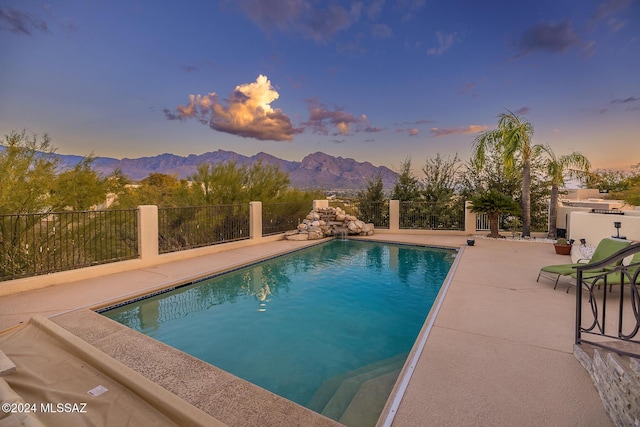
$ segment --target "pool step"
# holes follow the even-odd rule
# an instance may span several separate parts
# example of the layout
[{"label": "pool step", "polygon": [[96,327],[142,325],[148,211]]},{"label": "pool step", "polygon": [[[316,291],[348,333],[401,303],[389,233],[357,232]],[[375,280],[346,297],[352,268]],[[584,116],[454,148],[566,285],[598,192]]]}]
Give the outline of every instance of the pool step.
[{"label": "pool step", "polygon": [[349,427],[368,427],[375,426],[401,371],[402,365],[399,368],[388,373],[364,382],[338,421],[343,424]]},{"label": "pool step", "polygon": [[[307,407],[328,417],[350,426],[365,425],[374,425],[379,414],[372,413],[372,408],[375,403],[381,410],[403,366],[408,354],[405,353],[371,364],[326,380],[309,402]],[[356,421],[373,417],[373,423],[360,423]]]}]

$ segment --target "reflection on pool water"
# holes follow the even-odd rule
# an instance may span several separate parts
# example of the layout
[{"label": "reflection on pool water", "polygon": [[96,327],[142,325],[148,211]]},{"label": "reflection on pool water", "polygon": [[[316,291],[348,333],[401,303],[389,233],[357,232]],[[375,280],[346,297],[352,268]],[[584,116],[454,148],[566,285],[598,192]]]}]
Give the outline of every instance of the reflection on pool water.
[{"label": "reflection on pool water", "polygon": [[349,425],[351,419],[364,420],[358,408],[365,408],[374,425],[454,260],[456,252],[451,250],[351,240],[334,240],[256,264],[103,312],[106,316],[295,402]]}]

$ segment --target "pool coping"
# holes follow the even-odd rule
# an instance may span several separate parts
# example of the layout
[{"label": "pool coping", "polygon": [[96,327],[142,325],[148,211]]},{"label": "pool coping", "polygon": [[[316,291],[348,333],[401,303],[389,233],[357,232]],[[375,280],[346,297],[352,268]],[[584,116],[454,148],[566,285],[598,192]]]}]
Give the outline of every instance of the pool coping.
[{"label": "pool coping", "polygon": [[[464,251],[464,246],[451,246],[420,243],[384,240],[369,236],[363,237],[349,236],[349,240],[389,244],[404,246],[439,249],[455,252],[455,259],[451,266],[434,302],[426,316],[407,358],[379,416],[376,425],[390,426],[417,364],[431,329]],[[158,343],[190,358],[199,359],[105,317],[100,315],[102,312],[177,289],[189,286],[196,283],[269,260],[285,256],[323,244],[328,243],[336,238],[318,240],[299,248],[271,255],[234,266],[227,269],[217,269],[212,272],[199,273],[181,281],[172,281],[153,287],[154,291],[145,293],[135,292],[129,299],[122,296],[87,307],[83,307],[53,316],[52,320],[73,312],[88,310],[111,322],[115,323],[125,331],[130,331],[140,339],[144,337]],[[245,387],[250,389],[255,388],[275,396],[277,401],[283,400],[321,417],[326,418],[325,416],[236,376],[229,373],[212,364],[202,361],[205,364],[211,366],[214,370],[224,372],[242,383],[246,383]],[[74,328],[74,334],[91,341],[93,345],[97,345],[99,341],[80,329]],[[131,367],[145,376],[142,367]],[[92,322],[91,318],[85,318],[81,323]],[[64,328],[71,329],[73,325],[67,324]],[[205,410],[204,411],[217,418],[217,415]],[[297,409],[288,409],[295,414]],[[197,402],[189,402],[197,407]]]},{"label": "pool coping", "polygon": [[[423,353],[393,422],[393,426],[428,425],[538,425],[543,422],[549,425],[611,425],[590,377],[573,355],[573,336],[575,295],[535,281],[540,266],[561,262],[550,244],[530,244],[508,240],[479,239],[474,248],[466,248]],[[48,316],[72,312],[75,308],[96,306],[117,296],[131,297],[133,288],[147,294],[154,287],[192,276],[194,271],[212,271],[215,265],[232,266],[276,252],[288,252],[294,247],[303,247],[307,243],[278,240],[251,247],[236,248],[159,265],[3,296],[0,300],[0,329],[7,330],[37,314]],[[424,244],[454,249],[463,246],[467,236],[452,236],[381,232],[371,237],[381,241]]]},{"label": "pool coping", "polygon": [[446,277],[418,335],[401,372],[382,412],[378,420],[378,425],[386,427],[391,426],[401,402],[407,390],[410,381],[414,373],[438,314],[441,308],[463,254],[465,247],[463,246],[457,250],[457,254],[453,263],[450,268]]}]

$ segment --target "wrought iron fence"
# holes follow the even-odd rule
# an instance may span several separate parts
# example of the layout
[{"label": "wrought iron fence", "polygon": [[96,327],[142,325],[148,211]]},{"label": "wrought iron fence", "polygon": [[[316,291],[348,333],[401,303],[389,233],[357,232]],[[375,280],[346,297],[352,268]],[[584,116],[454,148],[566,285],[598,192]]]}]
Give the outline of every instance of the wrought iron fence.
[{"label": "wrought iron fence", "polygon": [[[499,230],[503,230],[515,231],[519,229],[521,225],[519,218],[512,216],[508,214],[499,214]],[[489,231],[490,229],[489,218],[488,214],[484,213],[477,213],[476,216],[476,231]]]},{"label": "wrought iron fence", "polygon": [[[619,251],[602,261],[582,265],[577,268],[576,316],[575,339],[576,344],[585,343],[600,347],[620,354],[624,354],[636,358],[640,357],[640,341],[636,337],[640,329],[640,263],[640,242]],[[619,300],[617,304],[607,303],[607,296],[614,286],[619,290]],[[615,310],[613,322],[606,317],[611,309]],[[621,263],[623,259],[633,255],[631,262],[626,265]],[[588,292],[588,299],[583,299],[583,291]],[[593,340],[585,339],[585,336],[596,336]],[[609,332],[612,326],[616,329],[614,334]],[[602,341],[603,336],[609,341]]]},{"label": "wrought iron fence", "polygon": [[464,230],[465,222],[465,217],[464,202],[452,201],[446,203],[430,202],[408,201],[400,202],[399,225],[401,229],[453,230]]},{"label": "wrought iron fence", "polygon": [[347,214],[355,216],[360,220],[366,223],[373,223],[375,228],[388,229],[389,227],[389,200],[374,202],[342,201],[331,201],[330,204],[333,207],[339,207],[344,210]]},{"label": "wrought iron fence", "polygon": [[119,210],[58,212],[41,214],[0,215],[0,281],[32,276],[130,259],[138,256],[137,221],[137,209]]},{"label": "wrought iron fence", "polygon": [[262,208],[262,232],[263,236],[271,235],[281,233],[290,230],[294,230],[297,226],[306,216],[310,212],[311,201],[301,201],[299,202],[263,203]]},{"label": "wrought iron fence", "polygon": [[234,204],[232,205],[198,206],[192,207],[158,208],[158,241],[159,253],[166,253],[240,240],[249,239],[250,235],[249,204]]}]

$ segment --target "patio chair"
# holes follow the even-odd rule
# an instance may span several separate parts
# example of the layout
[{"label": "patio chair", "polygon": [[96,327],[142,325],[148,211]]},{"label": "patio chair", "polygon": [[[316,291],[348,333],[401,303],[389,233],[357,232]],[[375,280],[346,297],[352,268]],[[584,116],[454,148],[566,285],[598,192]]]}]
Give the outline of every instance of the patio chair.
[{"label": "patio chair", "polygon": [[[636,252],[627,265],[628,267],[626,271],[629,276],[622,274],[618,271],[607,271],[609,270],[613,270],[619,263],[615,266],[605,267],[604,271],[589,271],[583,272],[582,279],[583,283],[592,286],[609,285],[609,291],[612,290],[613,285],[630,284],[631,282],[628,277],[634,278],[637,285],[638,283],[637,279],[640,274],[638,272],[640,269],[640,252]],[[575,279],[577,279],[577,272],[575,271],[570,276]]]},{"label": "patio chair", "polygon": [[583,259],[579,259],[577,263],[549,265],[541,268],[538,277],[536,281],[543,277],[556,282],[554,284],[554,289],[556,289],[560,276],[570,276],[576,273],[575,267],[582,265],[589,262],[597,262],[606,258],[612,255],[618,251],[625,248],[630,245],[630,242],[625,240],[609,238],[605,238],[600,241],[595,250],[590,260]]}]

